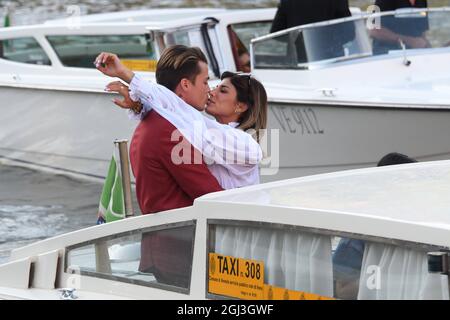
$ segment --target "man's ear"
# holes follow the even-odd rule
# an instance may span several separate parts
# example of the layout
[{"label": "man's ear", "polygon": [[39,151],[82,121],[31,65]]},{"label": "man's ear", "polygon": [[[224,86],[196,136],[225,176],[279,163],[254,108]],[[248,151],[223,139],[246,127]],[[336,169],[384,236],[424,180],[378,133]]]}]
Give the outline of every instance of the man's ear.
[{"label": "man's ear", "polygon": [[191,81],[189,79],[185,78],[182,78],[180,82],[180,86],[183,91],[187,91],[189,90],[191,85]]}]

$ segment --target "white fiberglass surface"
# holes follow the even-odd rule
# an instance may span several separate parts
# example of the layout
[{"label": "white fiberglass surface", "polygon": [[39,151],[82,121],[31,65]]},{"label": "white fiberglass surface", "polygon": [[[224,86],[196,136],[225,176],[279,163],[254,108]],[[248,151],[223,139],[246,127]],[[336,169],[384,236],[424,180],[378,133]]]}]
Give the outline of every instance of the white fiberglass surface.
[{"label": "white fiberglass surface", "polygon": [[[101,23],[112,22],[157,22],[161,21],[185,19],[212,13],[216,13],[225,10],[219,9],[210,9],[206,8],[194,9],[174,9],[169,9],[135,10],[123,12],[118,12],[102,14],[94,14],[81,17],[81,22],[89,23],[90,22],[97,22]],[[58,19],[54,20],[48,20],[45,24],[51,24],[66,23],[66,19]]]},{"label": "white fiberglass surface", "polygon": [[312,209],[327,211],[337,211],[346,214],[377,216],[383,218],[421,223],[429,225],[450,226],[450,198],[448,194],[450,187],[450,161],[435,162],[401,165],[328,174],[295,179],[282,183],[275,183],[251,188],[247,191],[242,190],[238,193],[233,193],[210,197],[215,200],[220,201],[245,203],[249,204]]}]

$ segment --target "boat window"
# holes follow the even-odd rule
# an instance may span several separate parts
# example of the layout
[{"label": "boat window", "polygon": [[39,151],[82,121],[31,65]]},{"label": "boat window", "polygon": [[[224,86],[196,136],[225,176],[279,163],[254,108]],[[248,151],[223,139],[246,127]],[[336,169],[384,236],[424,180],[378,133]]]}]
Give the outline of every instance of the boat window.
[{"label": "boat window", "polygon": [[245,226],[239,225],[230,225],[210,224],[209,229],[209,237],[210,243],[208,261],[209,280],[208,285],[208,294],[218,298],[225,297],[245,299],[271,300],[284,299],[331,299],[333,294],[332,242],[330,236],[317,234],[310,232],[292,230],[292,228],[281,229],[268,226]]},{"label": "boat window", "polygon": [[220,77],[220,72],[225,70],[224,60],[220,50],[220,42],[215,31],[214,25],[203,24],[170,32],[165,32],[162,36],[162,41],[164,45],[162,49],[169,46],[177,44],[184,45],[190,47],[198,47],[205,53],[209,67],[210,78],[212,79]]},{"label": "boat window", "polygon": [[[449,300],[449,294],[448,277],[443,275],[429,273],[427,254],[432,248],[425,249],[418,247],[376,242],[368,240],[334,237],[335,248],[333,254],[333,269],[335,289],[335,297],[339,299],[378,300]],[[436,247],[435,251],[439,251]]]},{"label": "boat window", "polygon": [[312,63],[328,61],[338,61],[346,59],[350,59],[371,54],[370,45],[369,41],[364,41],[359,38],[355,32],[355,21],[349,21],[333,25],[324,25],[302,29],[295,29],[290,32],[281,34],[265,40],[254,42],[255,68],[289,68],[300,69]]},{"label": "boat window", "polygon": [[195,228],[195,222],[188,222],[183,225],[157,230],[152,229],[110,238],[101,239],[79,246],[68,248],[66,255],[66,271],[74,273],[79,272],[80,274],[95,277],[164,289],[188,294],[190,286]]},{"label": "boat window", "polygon": [[254,62],[256,68],[293,69],[306,69],[317,66],[372,56],[379,56],[388,55],[403,58],[407,54],[419,53],[426,49],[446,48],[450,47],[450,11],[442,9],[433,11],[423,10],[400,10],[396,11],[337,20],[333,22],[324,22],[297,28],[253,41]]},{"label": "boat window", "polygon": [[25,38],[20,38],[5,40],[0,40],[0,58],[11,61],[30,64],[43,65],[51,65],[50,60],[44,50],[40,45],[34,38],[30,37],[23,37]]},{"label": "boat window", "polygon": [[247,72],[251,72],[250,57],[250,51],[249,53],[251,39],[259,37],[270,33],[270,30],[272,22],[270,20],[265,22],[257,22],[234,24],[229,26],[228,29],[230,40],[237,71]]},{"label": "boat window", "polygon": [[62,35],[60,36],[48,36],[47,38],[57,54],[63,65],[68,67],[89,68],[95,68],[93,63],[96,57],[102,52],[113,52],[119,56],[124,64],[135,71],[143,71],[154,72],[156,67],[157,60],[154,44],[147,35]]},{"label": "boat window", "polygon": [[273,21],[259,21],[257,22],[243,23],[230,25],[231,27],[236,34],[242,42],[246,49],[249,50],[250,46],[251,39],[257,38],[266,35],[270,33],[270,29]]},{"label": "boat window", "polygon": [[443,248],[370,237],[360,236],[345,237],[337,232],[315,230],[290,226],[265,224],[255,225],[251,223],[209,221],[209,252],[207,264],[208,276],[208,296],[212,298],[269,299],[317,300],[322,299],[364,299],[375,300],[394,299],[398,300],[411,299],[415,300],[426,299],[449,299],[448,276],[428,273],[427,252],[436,251]]}]

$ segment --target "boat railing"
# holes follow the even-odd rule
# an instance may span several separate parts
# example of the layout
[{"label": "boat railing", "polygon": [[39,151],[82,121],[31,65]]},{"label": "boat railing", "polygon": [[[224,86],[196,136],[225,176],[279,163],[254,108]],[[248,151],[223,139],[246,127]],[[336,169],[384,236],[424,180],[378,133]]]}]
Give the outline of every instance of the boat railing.
[{"label": "boat railing", "polygon": [[[368,13],[362,13],[349,17],[294,27],[257,38],[251,41],[252,66],[257,69],[310,69],[333,63],[387,54],[396,55],[402,54],[402,45],[406,44],[405,49],[424,49],[450,47],[450,6],[441,8],[415,9],[400,9],[395,11]],[[389,32],[399,35],[398,41],[393,40],[385,35]]]}]

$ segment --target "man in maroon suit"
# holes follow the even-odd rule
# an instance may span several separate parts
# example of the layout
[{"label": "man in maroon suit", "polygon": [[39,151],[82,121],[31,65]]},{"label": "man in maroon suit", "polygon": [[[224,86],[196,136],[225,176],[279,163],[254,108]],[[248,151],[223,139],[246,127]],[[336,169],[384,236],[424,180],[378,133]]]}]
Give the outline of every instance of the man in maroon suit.
[{"label": "man in maroon suit", "polygon": [[[193,204],[194,199],[208,193],[222,190],[216,179],[212,175],[204,162],[193,161],[200,158],[199,152],[182,137],[179,141],[171,141],[172,134],[176,129],[171,123],[154,111],[150,111],[135,130],[130,147],[130,157],[132,170],[136,180],[136,192],[139,205],[143,214],[155,213],[161,211],[189,206]],[[209,78],[207,59],[199,48],[192,48],[176,45],[165,50],[158,62],[156,72],[156,79],[158,83],[166,87],[174,92],[187,103],[199,110],[203,110],[207,102],[209,90],[208,82]],[[184,287],[188,286],[190,275],[190,264],[192,253],[192,243],[184,239],[190,239],[185,233],[193,232],[186,229],[181,229],[176,233],[163,231],[143,236],[141,247],[141,262],[139,270],[153,273],[160,283]],[[125,67],[116,55],[102,52],[96,60],[97,68],[106,75],[117,77],[130,84],[135,76],[133,72]],[[191,150],[189,163],[174,164],[172,160],[172,149],[181,143],[185,146],[181,150]],[[126,106],[134,109],[140,105],[129,99],[124,101],[134,105]],[[185,158],[181,153],[180,157]]]},{"label": "man in maroon suit", "polygon": [[[194,157],[198,158],[198,150],[191,149],[191,163],[174,164],[171,158],[173,148],[180,143],[188,143],[185,138],[178,141],[171,141],[172,134],[176,129],[171,123],[152,110],[140,123],[134,133],[130,147],[130,157],[132,169],[136,180],[136,192],[141,211],[145,214],[189,206],[193,204],[195,198],[208,193],[222,190],[216,179],[210,172],[204,162],[195,165]],[[205,56],[199,48],[193,48],[177,45],[165,50],[158,62],[156,72],[156,79],[158,83],[170,89],[190,105],[199,110],[203,110],[206,106],[209,89],[208,82],[209,78],[207,61]],[[105,65],[97,68],[108,76],[117,77],[130,84],[135,74],[123,65],[115,54],[103,53],[96,59]]]}]

